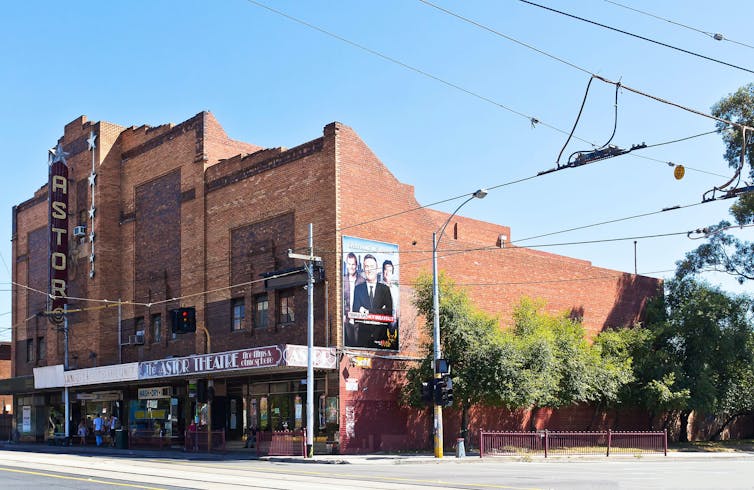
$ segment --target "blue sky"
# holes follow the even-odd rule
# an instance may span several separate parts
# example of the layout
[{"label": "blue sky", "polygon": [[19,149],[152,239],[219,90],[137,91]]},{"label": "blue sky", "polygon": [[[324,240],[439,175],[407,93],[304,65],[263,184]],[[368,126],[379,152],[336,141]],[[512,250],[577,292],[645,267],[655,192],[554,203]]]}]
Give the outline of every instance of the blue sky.
[{"label": "blue sky", "polygon": [[[211,110],[232,138],[267,147],[291,147],[319,136],[324,125],[337,120],[354,128],[400,181],[414,185],[418,201],[425,204],[528,177],[553,167],[567,134],[572,127],[590,75],[460,20],[416,0],[328,1],[261,0],[264,4],[488,99],[483,100],[243,0],[205,1],[60,2],[39,0],[4,4],[0,46],[0,106],[3,112],[0,146],[3,150],[0,226],[0,339],[10,338],[11,207],[29,198],[47,179],[47,151],[62,134],[64,125],[81,115],[126,126],[180,122],[203,110]],[[468,203],[462,214],[512,227],[513,240],[699,202],[705,191],[726,181],[731,172],[724,161],[720,136],[713,134],[555,173],[492,190],[485,200]],[[613,32],[513,0],[456,2],[436,0],[436,4],[603,77],[704,112],[722,97],[753,81],[754,75]],[[551,252],[589,260],[598,266],[634,272],[634,237],[689,231],[726,218],[730,201],[723,201],[521,242]],[[541,0],[543,4],[754,71],[754,49],[724,41],[600,0],[559,1]],[[619,91],[617,131],[612,143],[624,148],[644,142],[650,145],[714,130],[710,120],[623,90]],[[732,2],[615,0],[622,4],[752,46],[753,2]],[[676,261],[699,243],[684,236],[637,239],[637,271],[657,277],[669,277]],[[594,81],[575,135],[590,143],[603,144],[613,129],[615,87]],[[752,290],[711,274],[707,279],[732,291]],[[667,161],[686,165],[686,176],[677,182]],[[630,239],[593,244],[546,246],[556,243],[625,238]],[[563,154],[592,148],[575,139]],[[754,239],[750,228],[735,232],[742,238]],[[452,212],[458,201],[437,207]],[[532,128],[529,116],[542,122]]]}]

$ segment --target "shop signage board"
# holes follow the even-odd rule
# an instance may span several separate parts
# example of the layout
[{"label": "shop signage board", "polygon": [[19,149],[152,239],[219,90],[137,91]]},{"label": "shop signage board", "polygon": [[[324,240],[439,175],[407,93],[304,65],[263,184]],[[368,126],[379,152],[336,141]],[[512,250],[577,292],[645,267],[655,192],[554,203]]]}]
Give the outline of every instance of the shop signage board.
[{"label": "shop signage board", "polygon": [[111,401],[122,400],[123,396],[121,391],[108,391],[104,392],[80,393],[75,394],[77,400],[97,401]]},{"label": "shop signage board", "polygon": [[[142,380],[147,379],[193,375],[209,374],[221,372],[285,366],[298,367],[306,367],[307,351],[306,346],[282,344],[217,353],[148,361],[138,363],[138,379]],[[316,347],[314,351],[313,366],[319,369],[334,369],[336,365],[335,348]]]},{"label": "shop signage board", "polygon": [[153,399],[170,398],[172,395],[172,388],[169,386],[160,386],[162,387],[142,388],[138,388],[138,399]]},{"label": "shop signage board", "polygon": [[[284,345],[284,351],[285,365],[290,366],[307,367],[308,350],[307,346],[299,345]],[[335,349],[331,348],[313,347],[313,367],[317,369],[336,369],[336,360]]]},{"label": "shop signage board", "polygon": [[276,367],[281,365],[282,353],[280,346],[270,346],[219,353],[149,361],[139,363],[138,374],[139,379],[145,379],[219,372],[267,367]]},{"label": "shop signage board", "polygon": [[102,366],[98,367],[66,371],[64,374],[64,385],[69,387],[96,384],[102,384],[126,381],[130,381],[138,379],[138,363],[134,362],[125,364]]}]

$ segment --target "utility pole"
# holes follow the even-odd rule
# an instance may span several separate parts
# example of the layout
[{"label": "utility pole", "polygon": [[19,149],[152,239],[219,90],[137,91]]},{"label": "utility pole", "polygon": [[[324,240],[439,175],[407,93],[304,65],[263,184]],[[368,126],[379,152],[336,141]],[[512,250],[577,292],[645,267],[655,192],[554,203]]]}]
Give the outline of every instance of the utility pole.
[{"label": "utility pole", "polygon": [[309,251],[309,255],[297,254],[289,250],[288,254],[289,258],[294,258],[308,261],[306,266],[308,278],[307,286],[308,300],[307,329],[307,402],[306,411],[307,415],[306,428],[306,447],[307,457],[313,457],[314,421],[314,386],[313,363],[314,323],[313,297],[314,283],[314,267],[316,262],[321,262],[321,258],[313,255],[313,224],[309,223],[309,230],[308,247]]},{"label": "utility pole", "polygon": [[[440,229],[432,235],[433,284],[433,367],[435,382],[443,377],[438,368],[438,362],[442,355],[441,351],[440,330],[439,299],[439,273],[437,263],[437,252],[440,241],[447,227],[451,220],[462,207],[473,199],[483,199],[488,193],[486,189],[479,189],[472,194],[463,202],[450,215]],[[443,458],[443,444],[444,440],[443,429],[442,407],[435,398],[433,401],[434,411],[434,454],[435,458]]]}]

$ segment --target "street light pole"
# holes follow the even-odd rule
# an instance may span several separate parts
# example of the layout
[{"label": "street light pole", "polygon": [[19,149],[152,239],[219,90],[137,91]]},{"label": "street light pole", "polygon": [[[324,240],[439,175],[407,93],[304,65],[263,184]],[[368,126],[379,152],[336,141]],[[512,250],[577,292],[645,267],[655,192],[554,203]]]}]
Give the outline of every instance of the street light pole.
[{"label": "street light pole", "polygon": [[306,457],[313,458],[314,426],[314,392],[313,355],[314,333],[314,268],[317,263],[322,261],[321,257],[313,256],[313,224],[309,223],[308,255],[294,253],[289,248],[288,257],[307,261],[306,269],[308,278],[307,283],[307,294],[308,298],[307,315],[307,392],[306,421]]},{"label": "street light pole", "polygon": [[[476,198],[481,199],[487,195],[487,190],[480,189],[475,192],[455,209],[448,218],[439,231],[433,233],[432,253],[433,267],[433,361],[434,379],[442,378],[442,374],[438,372],[437,363],[442,356],[440,345],[439,299],[438,269],[437,266],[437,250],[441,239],[447,226],[451,220],[465,204]],[[443,458],[443,433],[442,406],[434,399],[434,456],[437,458]]]}]

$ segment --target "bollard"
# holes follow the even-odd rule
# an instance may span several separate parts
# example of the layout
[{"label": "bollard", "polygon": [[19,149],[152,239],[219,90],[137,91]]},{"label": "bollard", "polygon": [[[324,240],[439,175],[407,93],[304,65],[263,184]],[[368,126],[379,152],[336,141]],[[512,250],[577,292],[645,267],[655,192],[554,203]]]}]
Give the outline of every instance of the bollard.
[{"label": "bollard", "polygon": [[456,453],[456,458],[462,458],[466,456],[465,451],[465,447],[464,438],[458,438],[457,440]]}]

